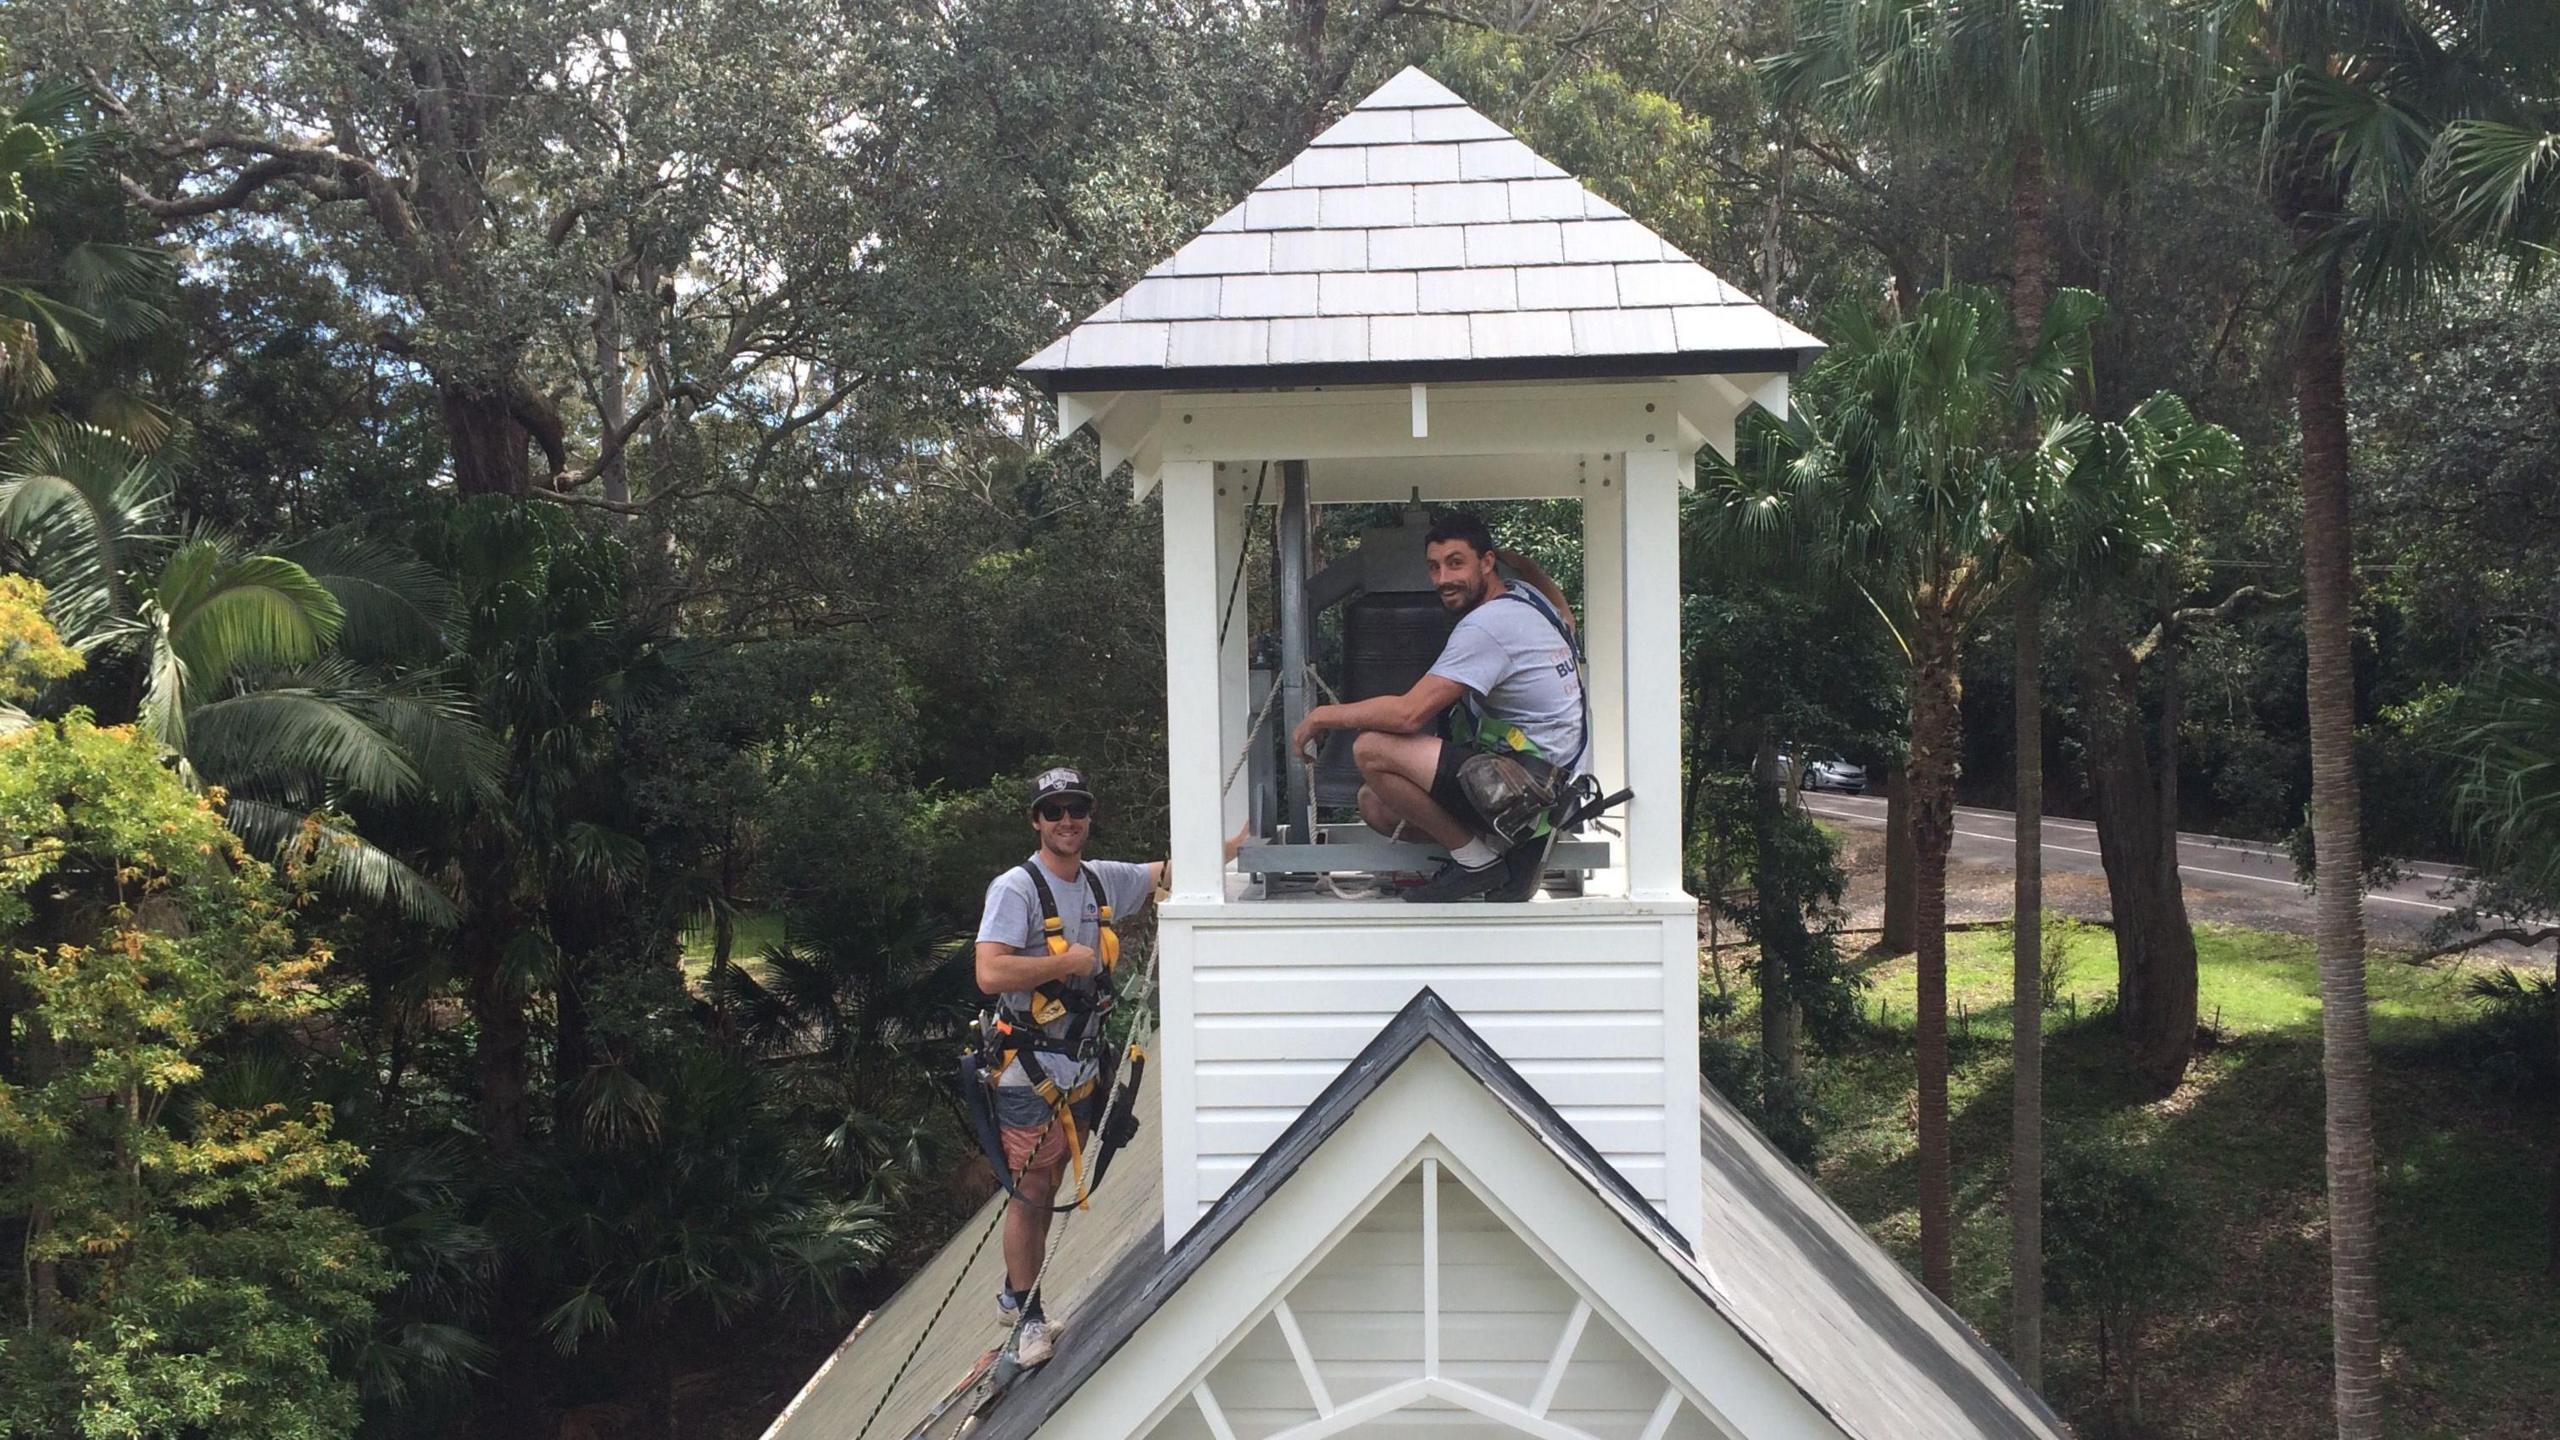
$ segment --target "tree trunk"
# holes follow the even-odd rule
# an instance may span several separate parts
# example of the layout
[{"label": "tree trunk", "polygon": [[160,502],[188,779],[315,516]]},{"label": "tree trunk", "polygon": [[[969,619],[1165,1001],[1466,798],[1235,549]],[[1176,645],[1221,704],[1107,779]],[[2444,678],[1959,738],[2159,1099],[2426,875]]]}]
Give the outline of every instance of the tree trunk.
[{"label": "tree trunk", "polygon": [[2013,246],[2010,306],[2020,356],[2027,353],[2041,332],[2052,289],[2053,248],[2050,181],[2041,140],[2029,132],[2019,139],[2012,157],[2011,193]]},{"label": "tree trunk", "polygon": [[1759,930],[1758,967],[1761,996],[1761,1041],[1764,1099],[1801,1078],[1801,1008],[1796,1002],[1787,967],[1791,948],[1780,933],[1793,913],[1793,899],[1779,879],[1774,879],[1767,859],[1777,847],[1777,830],[1783,819],[1783,780],[1777,741],[1769,722],[1762,720],[1755,749],[1752,824],[1756,859],[1754,868]]},{"label": "tree trunk", "polygon": [[2041,1239],[2042,1119],[2042,985],[2041,882],[2042,712],[2040,588],[2032,582],[2021,588],[2016,605],[2015,702],[2015,798],[2016,878],[2013,930],[2013,1040],[2012,1150],[2009,1195],[2011,1230],[2011,1354],[2018,1371],[2031,1387],[2040,1385],[2043,1296]]},{"label": "tree trunk", "polygon": [[[2353,750],[2352,577],[2342,284],[2333,269],[2321,277],[2300,321],[2296,381],[2301,443],[2308,707],[2313,777],[2311,816],[2316,856],[2315,934],[2322,996],[2336,1421],[2340,1440],[2373,1440],[2381,1435],[2376,1170],[2362,896],[2360,809]],[[2295,211],[2296,239],[2305,248],[2316,240],[2330,206]]]},{"label": "tree trunk", "polygon": [[2103,869],[2107,875],[2118,964],[2118,1021],[2135,1070],[2155,1093],[2166,1094],[2179,1084],[2193,1053],[2198,1007],[2198,960],[2176,860],[2175,821],[2160,814],[2168,784],[2156,776],[2141,712],[2138,663],[2131,652],[2092,621],[2081,628],[2080,651],[2090,776]]},{"label": "tree trunk", "polygon": [[[621,275],[615,267],[607,267],[601,272],[593,325],[599,428],[606,437],[618,432],[627,420],[623,340],[618,297]],[[602,499],[611,504],[626,504],[629,498],[625,452],[619,452],[604,462],[600,472]]]},{"label": "tree trunk", "polygon": [[595,1062],[590,1023],[581,992],[583,969],[576,957],[563,956],[553,994],[556,1021],[552,1068],[552,1103],[554,1130],[556,1136],[576,1135],[581,1126],[578,1086]]},{"label": "tree trunk", "polygon": [[482,385],[459,382],[439,382],[439,405],[450,447],[457,494],[464,496],[495,494],[520,497],[530,493],[532,434],[516,415],[505,391]]},{"label": "tree trunk", "polygon": [[1883,906],[1879,947],[1885,955],[1894,956],[1911,953],[1916,947],[1917,918],[1914,876],[1917,862],[1912,827],[1911,795],[1907,762],[1897,762],[1886,767],[1885,869]]},{"label": "tree trunk", "polygon": [[1951,1162],[1949,1145],[1946,918],[1946,869],[1953,833],[1953,789],[1957,760],[1961,685],[1953,630],[1942,617],[1926,616],[1920,621],[1913,682],[1909,785],[1915,858],[1914,877],[1917,967],[1918,1174],[1922,1279],[1941,1299],[1952,1298]]}]

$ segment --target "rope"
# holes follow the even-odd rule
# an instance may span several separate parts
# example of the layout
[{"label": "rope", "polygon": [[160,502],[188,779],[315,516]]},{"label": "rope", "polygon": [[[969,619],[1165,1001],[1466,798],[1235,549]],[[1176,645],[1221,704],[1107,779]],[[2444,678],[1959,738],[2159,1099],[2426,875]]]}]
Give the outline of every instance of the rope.
[{"label": "rope", "polygon": [[[1077,1212],[1071,1211],[1059,1217],[1050,1242],[1045,1246],[1041,1265],[1032,1284],[1025,1292],[1023,1311],[1026,1319],[1038,1304],[1046,1273],[1062,1245],[1065,1228]],[[1138,1004],[1143,1007],[1152,1001],[1161,946],[1151,943],[1147,946],[1144,972],[1137,993]],[[1106,1124],[1133,1068],[1125,1061],[1115,1069],[1112,1083],[1097,1114],[1097,1124]],[[1008,1337],[1005,1348],[1009,1354],[1017,1349],[1021,1331],[1018,1326]]]},{"label": "rope", "polygon": [[1245,529],[1239,544],[1239,550],[1218,632],[1219,645],[1222,653],[1233,616],[1246,564],[1250,552],[1253,519],[1258,515],[1269,471],[1269,461],[1264,461],[1261,467],[1253,497],[1245,517]]},{"label": "rope", "polygon": [[[1008,1199],[983,1230],[943,1296],[858,1431],[854,1440],[865,1440],[934,1329],[966,1281],[971,1267],[1010,1211]],[[1231,788],[1249,759],[1253,743],[1271,713],[1281,689],[1276,675],[1221,786],[1221,795]],[[1038,1300],[1049,1267],[1063,1243],[1065,1228],[1077,1212],[1068,1211],[1058,1217],[1032,1285],[1024,1292],[1023,1313],[1026,1317]],[[1141,1006],[1152,1002],[1160,948],[1150,942],[1136,999]],[[1125,1063],[1117,1068],[1097,1116],[1108,1118],[1132,1069]],[[1340,701],[1310,663],[1307,674],[1334,704]],[[1035,1153],[1060,1120],[1054,1112],[1030,1150]],[[1019,1326],[1008,1336],[1002,1350],[1009,1355],[1018,1353]],[[1028,1164],[1012,1178],[1018,1189]]]},{"label": "rope", "polygon": [[1278,697],[1281,689],[1276,675],[1257,713],[1249,726],[1247,735],[1218,792],[1222,797],[1233,787],[1237,777],[1249,760],[1254,741]]},{"label": "rope", "polygon": [[[983,1230],[932,1314],[918,1332],[914,1343],[898,1367],[856,1435],[856,1440],[865,1440],[889,1400],[895,1393],[929,1336],[967,1279],[971,1268],[1009,1212],[1009,1204],[997,1206],[995,1215]],[[1054,1112],[1029,1152],[1034,1154],[1059,1121]],[[1012,1177],[1017,1189],[1028,1168],[1027,1164]]]}]

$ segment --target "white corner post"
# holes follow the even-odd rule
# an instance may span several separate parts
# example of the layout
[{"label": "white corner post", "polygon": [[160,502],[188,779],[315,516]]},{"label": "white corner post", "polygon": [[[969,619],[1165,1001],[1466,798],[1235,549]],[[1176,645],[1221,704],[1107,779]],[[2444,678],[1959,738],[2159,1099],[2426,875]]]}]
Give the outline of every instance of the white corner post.
[{"label": "white corner post", "polygon": [[[1597,455],[1585,458],[1582,498],[1584,575],[1583,617],[1587,685],[1590,703],[1592,773],[1604,795],[1626,784],[1625,670],[1625,514],[1622,464],[1613,456]],[[1592,872],[1586,880],[1586,894],[1623,897],[1627,892],[1626,846],[1619,845],[1608,870]]]},{"label": "white corner post", "polygon": [[1167,733],[1171,882],[1175,900],[1220,901],[1225,893],[1220,801],[1223,686],[1200,681],[1220,673],[1219,506],[1214,465],[1206,461],[1174,461],[1162,467],[1167,696]]},{"label": "white corner post", "polygon": [[1675,449],[1640,449],[1627,452],[1623,486],[1624,714],[1645,719],[1624,729],[1626,783],[1636,792],[1626,811],[1628,894],[1637,900],[1684,897],[1680,731],[1682,707],[1680,651],[1679,497],[1689,456]]}]

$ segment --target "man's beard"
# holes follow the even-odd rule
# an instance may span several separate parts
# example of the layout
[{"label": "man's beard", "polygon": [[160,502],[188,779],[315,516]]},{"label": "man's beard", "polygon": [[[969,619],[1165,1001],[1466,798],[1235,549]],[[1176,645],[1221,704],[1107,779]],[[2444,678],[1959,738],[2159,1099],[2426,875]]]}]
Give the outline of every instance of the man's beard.
[{"label": "man's beard", "polygon": [[1442,588],[1439,593],[1444,608],[1462,614],[1481,604],[1485,596],[1486,586],[1479,584],[1471,588]]}]

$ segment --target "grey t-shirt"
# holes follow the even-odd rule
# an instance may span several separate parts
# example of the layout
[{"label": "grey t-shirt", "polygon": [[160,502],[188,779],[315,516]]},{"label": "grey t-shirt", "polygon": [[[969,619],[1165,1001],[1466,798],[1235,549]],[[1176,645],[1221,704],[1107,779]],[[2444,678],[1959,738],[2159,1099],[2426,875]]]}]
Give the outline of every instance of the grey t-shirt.
[{"label": "grey t-shirt", "polygon": [[[1003,944],[1014,954],[1046,954],[1042,908],[1031,877],[1018,865],[999,874],[989,885],[976,940]],[[1115,930],[1137,915],[1152,896],[1153,884],[1149,865],[1089,859],[1083,866],[1099,879],[1113,909]],[[1068,882],[1043,869],[1043,877],[1056,904],[1065,938],[1071,943],[1097,947],[1101,918],[1090,886],[1082,873]],[[999,1123],[1015,1127],[1042,1124],[1050,1114],[1017,1060],[1000,1076]],[[1097,1068],[1093,1062],[1078,1065],[1063,1056],[1042,1056],[1048,1077],[1066,1089],[1083,1083]],[[1009,1010],[1028,1012],[1032,998],[1029,992],[1009,992],[1002,997]],[[1081,978],[1066,982],[1070,988],[1089,991],[1095,982]],[[1066,1021],[1045,1028],[1062,1034]]]},{"label": "grey t-shirt", "polygon": [[1480,603],[1461,617],[1430,672],[1464,685],[1489,720],[1517,726],[1542,755],[1561,764],[1573,758],[1575,770],[1587,769],[1590,758],[1582,741],[1584,720],[1581,684],[1571,646],[1534,600],[1504,597]]}]

